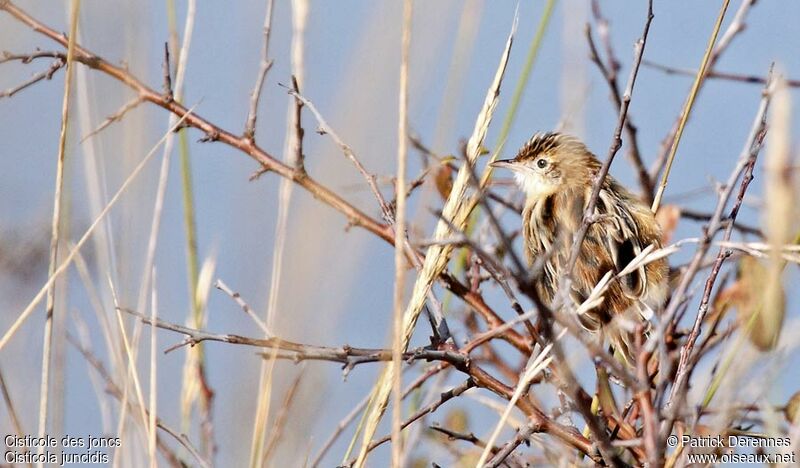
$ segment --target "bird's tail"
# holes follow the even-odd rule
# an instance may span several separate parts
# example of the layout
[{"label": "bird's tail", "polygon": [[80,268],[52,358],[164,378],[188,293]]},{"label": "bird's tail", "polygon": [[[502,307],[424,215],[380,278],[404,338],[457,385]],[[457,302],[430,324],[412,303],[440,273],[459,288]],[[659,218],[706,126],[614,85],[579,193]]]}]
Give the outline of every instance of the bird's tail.
[{"label": "bird's tail", "polygon": [[[626,316],[617,316],[603,327],[603,332],[620,360],[630,367],[635,369],[639,359],[637,341],[643,345],[647,342],[654,330],[650,321],[644,318],[645,314],[638,311],[634,311]],[[653,373],[658,368],[655,353],[648,358],[647,368],[649,373]]]}]

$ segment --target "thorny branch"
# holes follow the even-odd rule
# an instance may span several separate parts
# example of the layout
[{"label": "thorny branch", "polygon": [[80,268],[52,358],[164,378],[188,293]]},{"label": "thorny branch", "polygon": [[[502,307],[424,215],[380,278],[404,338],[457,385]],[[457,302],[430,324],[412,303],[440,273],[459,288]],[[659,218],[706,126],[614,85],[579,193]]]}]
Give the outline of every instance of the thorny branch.
[{"label": "thorny branch", "polygon": [[[337,348],[301,344],[278,338],[270,338],[260,339],[231,334],[217,334],[195,329],[158,319],[154,320],[149,316],[127,308],[118,309],[135,317],[147,324],[186,335],[183,342],[166,350],[168,352],[183,346],[195,344],[206,341],[213,341],[272,349],[278,349],[277,358],[299,361],[308,360],[323,360],[343,363],[346,372],[356,365],[367,362],[386,361],[391,359],[391,350],[356,348],[345,346]],[[470,376],[479,387],[487,389],[505,399],[510,399],[514,389],[502,383],[479,366],[475,365],[467,355],[459,351],[444,351],[420,348],[403,353],[403,360],[428,360],[445,362]],[[591,443],[571,428],[552,420],[530,401],[522,399],[517,402],[517,407],[529,417],[537,432],[547,432],[589,456],[594,457]]]}]

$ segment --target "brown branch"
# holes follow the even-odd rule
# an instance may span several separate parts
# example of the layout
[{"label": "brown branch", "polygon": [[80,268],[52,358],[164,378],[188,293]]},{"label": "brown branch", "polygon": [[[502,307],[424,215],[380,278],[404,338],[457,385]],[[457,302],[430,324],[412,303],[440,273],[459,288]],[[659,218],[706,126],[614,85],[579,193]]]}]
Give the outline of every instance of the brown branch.
[{"label": "brown branch", "polygon": [[[118,309],[136,317],[149,325],[183,334],[187,337],[178,347],[206,341],[213,341],[279,350],[276,358],[300,360],[324,360],[345,363],[345,369],[366,362],[386,361],[391,359],[391,350],[379,349],[354,348],[347,346],[338,348],[300,344],[277,338],[258,339],[229,334],[217,334],[191,328],[158,319],[154,321],[148,316],[126,308]],[[422,348],[403,353],[403,360],[423,360],[444,361],[473,378],[478,386],[487,389],[508,400],[512,397],[514,389],[501,382],[476,365],[463,352],[434,350]],[[548,418],[543,412],[527,399],[520,399],[516,404],[529,418],[539,432],[546,432],[588,455],[593,457],[592,444],[575,431]],[[172,346],[167,352],[177,348]]]},{"label": "brown branch", "polygon": [[[215,125],[196,113],[189,113],[187,108],[175,101],[165,102],[162,94],[145,85],[124,68],[114,65],[77,44],[75,50],[75,60],[91,68],[106,74],[126,85],[138,94],[143,100],[157,105],[181,118],[185,117],[185,125],[202,131],[208,141],[218,141],[239,150],[252,158],[269,171],[291,180],[305,189],[316,198],[345,215],[351,225],[361,227],[377,235],[388,242],[393,242],[393,238],[387,226],[377,221],[356,208],[338,195],[306,174],[286,165],[264,150],[243,137],[235,135]],[[10,1],[0,2],[0,10],[5,11],[21,22],[63,46],[67,46],[67,38],[62,34],[45,25],[29,15]]]}]

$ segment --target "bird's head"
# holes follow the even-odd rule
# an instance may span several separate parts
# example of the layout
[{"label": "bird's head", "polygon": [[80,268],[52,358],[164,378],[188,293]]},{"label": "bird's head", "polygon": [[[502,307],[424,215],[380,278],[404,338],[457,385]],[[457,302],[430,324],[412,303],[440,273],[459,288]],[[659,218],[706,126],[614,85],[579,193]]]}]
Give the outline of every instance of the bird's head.
[{"label": "bird's head", "polygon": [[498,168],[506,168],[512,171],[518,185],[526,194],[529,199],[542,199],[566,189],[581,187],[591,184],[591,180],[599,165],[598,161],[578,139],[564,134],[548,133],[536,133],[519,151],[513,159],[495,161],[492,166]]}]

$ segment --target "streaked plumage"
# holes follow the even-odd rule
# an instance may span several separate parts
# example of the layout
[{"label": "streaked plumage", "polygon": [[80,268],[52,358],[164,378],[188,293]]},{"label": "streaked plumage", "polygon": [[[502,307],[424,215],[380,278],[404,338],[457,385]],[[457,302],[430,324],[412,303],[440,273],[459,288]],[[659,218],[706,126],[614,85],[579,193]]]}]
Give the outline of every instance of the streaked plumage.
[{"label": "streaked plumage", "polygon": [[[591,193],[593,180],[601,165],[595,156],[578,139],[558,133],[535,134],[512,160],[495,162],[496,166],[512,169],[517,183],[526,195],[522,228],[526,257],[531,264],[543,253],[550,254],[537,284],[537,291],[545,302],[552,303],[569,258],[573,234],[578,230]],[[636,197],[609,175],[605,179],[595,209],[598,220],[589,228],[573,271],[572,297],[578,305],[587,298],[595,285],[608,271],[619,272],[647,246],[661,247],[661,231],[651,211]],[[666,294],[668,270],[666,258],[646,265],[610,284],[602,304],[578,317],[582,325],[590,331],[602,331],[625,357],[630,360],[634,337],[632,333],[636,324],[662,304]]]}]

